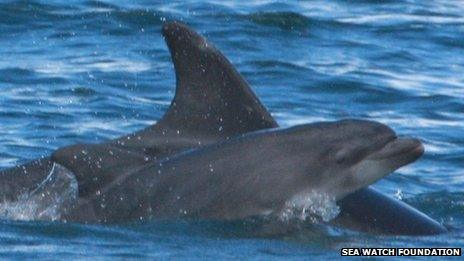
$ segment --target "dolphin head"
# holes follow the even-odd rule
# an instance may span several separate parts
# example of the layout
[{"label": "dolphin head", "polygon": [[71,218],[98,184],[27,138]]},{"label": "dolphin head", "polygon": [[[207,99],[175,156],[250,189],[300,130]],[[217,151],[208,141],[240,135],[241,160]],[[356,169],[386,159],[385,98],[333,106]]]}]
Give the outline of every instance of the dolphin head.
[{"label": "dolphin head", "polygon": [[351,193],[375,182],[399,168],[416,160],[423,154],[424,150],[422,143],[418,139],[408,138],[399,138],[393,130],[387,126],[377,122],[358,120],[343,120],[335,122],[321,123],[303,125],[287,129],[285,133],[287,148],[293,148],[288,153],[292,153],[297,161],[302,163],[302,171],[311,185],[311,190],[319,190],[334,197],[338,200]]}]

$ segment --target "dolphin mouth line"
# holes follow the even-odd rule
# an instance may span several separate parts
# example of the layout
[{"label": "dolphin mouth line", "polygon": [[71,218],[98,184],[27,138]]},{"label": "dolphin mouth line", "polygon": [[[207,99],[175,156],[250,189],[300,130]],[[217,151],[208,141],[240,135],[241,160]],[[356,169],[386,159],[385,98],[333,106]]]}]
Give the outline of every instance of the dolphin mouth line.
[{"label": "dolphin mouth line", "polygon": [[411,138],[400,138],[396,137],[387,143],[380,149],[367,157],[368,159],[375,160],[383,160],[396,158],[403,157],[417,157],[421,156],[424,152],[424,147],[421,141],[417,139]]}]

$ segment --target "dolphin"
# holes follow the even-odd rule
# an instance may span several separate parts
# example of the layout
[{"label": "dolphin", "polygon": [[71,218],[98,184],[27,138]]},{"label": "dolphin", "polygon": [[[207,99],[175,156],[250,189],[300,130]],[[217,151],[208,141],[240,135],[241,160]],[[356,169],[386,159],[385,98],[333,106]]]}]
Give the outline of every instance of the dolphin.
[{"label": "dolphin", "polygon": [[[335,200],[339,200],[359,189],[368,186],[402,166],[414,161],[423,154],[423,146],[419,140],[407,138],[398,138],[393,130],[382,124],[376,122],[356,120],[343,120],[341,121],[306,124],[284,129],[280,128],[248,133],[231,139],[179,154],[168,159],[152,162],[141,169],[123,174],[89,198],[81,199],[66,220],[79,221],[81,213],[85,213],[85,222],[91,215],[95,218],[94,222],[110,223],[149,218],[177,218],[182,217],[208,219],[235,220],[264,215],[275,214],[279,215],[294,199],[308,197],[313,194],[322,195]],[[72,155],[66,147],[52,154],[52,159],[61,164],[61,154]]]},{"label": "dolphin", "polygon": [[[127,213],[115,212],[112,205],[104,210],[97,207],[89,217],[83,217],[75,213],[86,212],[81,206],[94,204],[101,198],[115,199],[111,195],[121,193],[128,203],[119,206],[130,206],[137,198],[129,199],[132,192],[142,188],[135,177],[152,172],[165,171],[156,165],[163,163],[187,167],[183,162],[190,162],[192,168],[203,168],[203,164],[196,164],[195,158],[205,160],[209,157],[215,157],[207,151],[233,149],[235,144],[243,144],[243,140],[261,137],[280,137],[281,133],[293,133],[289,130],[277,130],[278,125],[257,98],[243,78],[226,58],[210,43],[206,39],[179,22],[170,22],[163,26],[162,31],[170,51],[176,73],[176,91],[174,99],[165,115],[155,124],[143,130],[100,144],[79,144],[59,149],[50,157],[46,157],[0,172],[0,198],[11,201],[16,200],[23,194],[35,190],[50,174],[57,164],[68,170],[75,176],[78,186],[78,205],[73,207],[67,219],[84,221],[91,220],[103,222],[124,221]],[[340,222],[348,226],[361,227],[366,231],[378,231],[382,233],[405,234],[434,234],[447,230],[430,218],[409,206],[369,188],[363,188],[385,174],[381,170],[374,180],[366,179],[362,186],[347,186],[347,191],[334,195],[341,207]],[[371,200],[374,196],[380,199],[389,213],[384,213],[383,209],[368,212],[367,219],[361,212],[365,209],[375,209],[377,202]],[[368,162],[366,154],[357,154],[357,149],[346,147],[347,155],[363,162]],[[379,154],[382,150],[377,144],[358,145],[362,152],[371,151],[365,147],[371,147]],[[420,149],[416,140],[400,141],[415,144],[414,149],[408,152],[418,156]],[[407,220],[402,221],[403,226],[397,226],[392,229],[387,224],[399,223],[397,217],[408,216]],[[374,125],[383,130],[386,126],[375,123],[365,122],[358,122],[359,126]],[[201,194],[201,187],[193,184],[182,184],[182,189],[197,188]],[[328,123],[316,123],[302,128],[312,130]],[[173,172],[167,175],[173,180],[183,180]],[[233,216],[230,211],[222,216],[218,213],[217,218]],[[234,151],[238,155],[246,155],[247,151]],[[227,168],[232,166],[218,159]],[[335,127],[326,127],[333,131],[339,129]],[[167,209],[162,216],[170,216]],[[339,155],[343,155],[344,150],[339,148]],[[231,175],[224,175],[224,179],[230,179]],[[190,213],[203,211],[193,209]],[[281,163],[286,166],[284,156]],[[251,132],[266,130],[257,134]],[[150,195],[145,194],[148,203]],[[146,184],[156,184],[147,180]],[[203,218],[209,215],[198,214]],[[336,126],[341,122],[328,125]],[[393,137],[392,131],[384,131],[389,133]],[[414,160],[410,159],[402,165]],[[215,173],[219,176],[219,168]],[[135,214],[134,217],[144,216]],[[330,168],[331,164],[324,166]],[[158,208],[163,206],[153,205]]]}]

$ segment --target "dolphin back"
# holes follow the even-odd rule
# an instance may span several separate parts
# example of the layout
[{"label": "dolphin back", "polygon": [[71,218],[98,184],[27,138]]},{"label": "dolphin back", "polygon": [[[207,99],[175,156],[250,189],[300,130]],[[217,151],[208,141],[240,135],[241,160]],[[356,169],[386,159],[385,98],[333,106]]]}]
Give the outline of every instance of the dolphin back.
[{"label": "dolphin back", "polygon": [[437,234],[447,232],[447,229],[439,223],[416,209],[403,202],[385,195],[372,188],[365,188],[347,196],[339,202],[341,213],[334,222],[357,230],[368,232],[399,235],[426,235]]}]

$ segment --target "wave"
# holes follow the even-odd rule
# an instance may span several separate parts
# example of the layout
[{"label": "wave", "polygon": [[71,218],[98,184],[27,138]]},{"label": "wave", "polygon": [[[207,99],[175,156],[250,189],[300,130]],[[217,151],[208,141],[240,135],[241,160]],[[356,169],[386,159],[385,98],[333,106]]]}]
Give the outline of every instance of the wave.
[{"label": "wave", "polygon": [[0,219],[19,220],[44,220],[53,221],[58,220],[61,218],[77,199],[77,181],[73,174],[63,167],[58,164],[54,164],[48,176],[36,189],[18,196],[16,201],[4,201],[0,203]]},{"label": "wave", "polygon": [[415,31],[420,32],[426,30],[428,26],[447,25],[456,26],[460,26],[464,24],[464,18],[460,16],[427,15],[415,14],[404,14],[392,13],[359,15],[349,16],[341,14],[335,14],[315,15],[307,16],[300,13],[289,11],[273,12],[261,11],[241,16],[256,24],[278,28],[289,31],[310,31],[323,29],[328,30],[337,30],[350,29],[352,30],[362,28],[385,33],[396,31]]},{"label": "wave", "polygon": [[311,19],[303,15],[297,13],[291,12],[257,12],[259,13],[254,13],[246,16],[249,20],[255,23],[263,25],[271,26],[275,26],[285,30],[299,30],[308,28],[311,23]]},{"label": "wave", "polygon": [[424,15],[408,14],[398,14],[389,13],[385,14],[365,15],[336,19],[340,22],[345,23],[355,24],[372,25],[380,26],[378,25],[396,25],[407,24],[411,25],[416,24],[435,24],[456,25],[460,25],[464,24],[464,17],[437,16]]},{"label": "wave", "polygon": [[299,194],[294,197],[285,203],[285,205],[278,215],[280,220],[286,222],[295,221],[309,221],[316,224],[322,222],[327,222],[333,219],[340,213],[340,209],[336,204],[336,200],[328,195],[314,192],[306,193]]},{"label": "wave", "polygon": [[91,97],[99,94],[100,93],[91,88],[87,87],[84,87],[80,86],[82,87],[77,87],[70,89],[61,89],[53,90],[52,89],[51,94],[60,96],[67,96],[71,95],[79,97]]},{"label": "wave", "polygon": [[69,82],[66,78],[58,76],[50,77],[38,75],[36,71],[28,69],[21,68],[15,67],[6,68],[0,69],[0,82],[14,84],[46,84],[50,85],[57,84],[66,84]]},{"label": "wave", "polygon": [[283,12],[257,12],[245,15],[243,17],[248,20],[256,24],[273,27],[279,28],[283,30],[294,31],[303,31],[309,33],[313,29],[318,29],[322,28],[327,29],[334,29],[342,27],[353,26],[350,24],[345,24],[340,22],[333,19],[320,17],[309,17],[299,13],[290,11],[285,11]]},{"label": "wave", "polygon": [[53,32],[52,37],[56,37],[60,35],[66,37],[73,36],[72,32],[78,28],[98,30],[111,30],[116,33],[119,32],[125,33],[124,29],[134,29],[151,28],[155,26],[160,26],[170,15],[152,8],[120,8],[114,5],[93,1],[88,1],[83,5],[54,5],[31,1],[17,1],[10,3],[0,3],[0,24],[15,28],[25,28],[25,30],[54,28],[61,30],[68,30],[71,32],[65,31]]},{"label": "wave", "polygon": [[463,222],[464,218],[464,193],[460,192],[438,191],[437,192],[427,193],[423,193],[410,198],[405,199],[406,202],[422,210],[438,220],[440,220],[444,223],[456,227],[462,227],[463,224],[458,224]]}]

